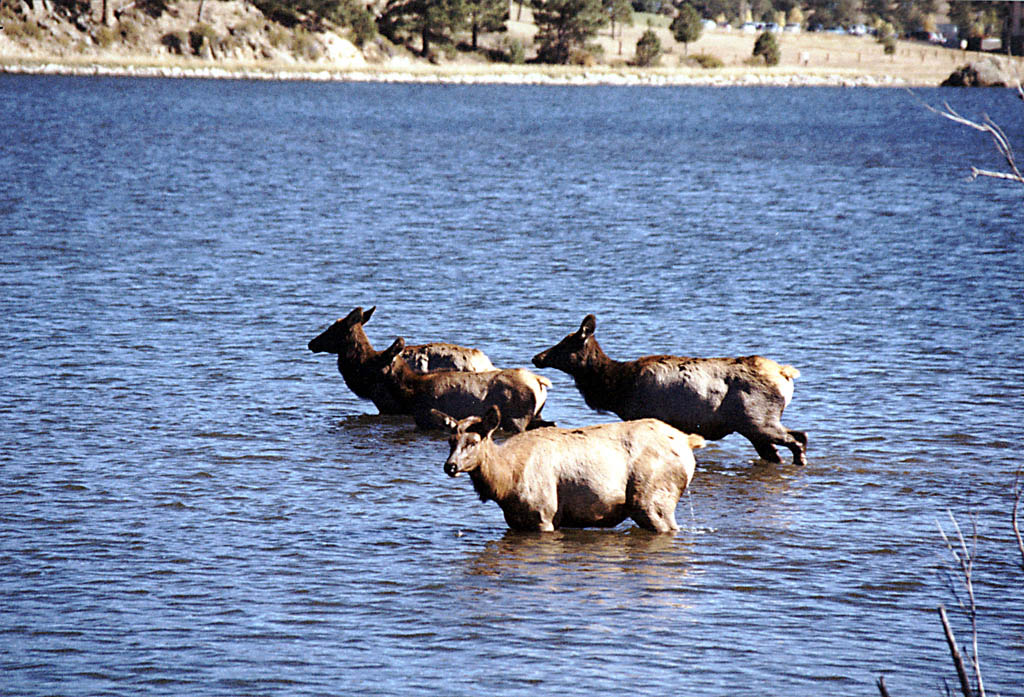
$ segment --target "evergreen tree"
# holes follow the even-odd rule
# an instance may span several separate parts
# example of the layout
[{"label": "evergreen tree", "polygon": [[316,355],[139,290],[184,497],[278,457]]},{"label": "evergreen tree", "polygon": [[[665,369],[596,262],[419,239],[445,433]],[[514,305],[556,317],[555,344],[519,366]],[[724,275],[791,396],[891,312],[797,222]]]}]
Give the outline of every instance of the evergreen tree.
[{"label": "evergreen tree", "polygon": [[360,45],[373,38],[375,31],[373,16],[361,0],[253,0],[254,5],[268,18],[284,26],[292,28],[301,24],[308,29],[316,31],[324,29],[322,20],[326,20],[350,27],[353,32],[356,43]]},{"label": "evergreen tree", "polygon": [[635,56],[634,64],[641,67],[656,66],[660,60],[662,50],[660,40],[656,34],[652,29],[648,28],[637,42]]},{"label": "evergreen tree", "polygon": [[538,57],[543,63],[567,64],[574,49],[583,48],[587,42],[608,20],[602,9],[601,0],[533,0],[534,17],[538,30],[535,40],[539,43]]},{"label": "evergreen tree", "polygon": [[777,65],[780,60],[780,50],[776,39],[773,33],[765,31],[757,38],[753,51],[753,56],[760,56],[764,58],[766,65],[771,66]]},{"label": "evergreen tree", "polygon": [[399,41],[404,35],[419,35],[421,42],[421,53],[425,56],[430,55],[430,41],[446,39],[465,25],[467,13],[463,0],[389,0],[379,21],[380,31],[394,41]]},{"label": "evergreen tree", "polygon": [[609,17],[611,24],[611,37],[615,37],[616,22],[620,26],[620,38],[621,36],[621,27],[627,24],[631,25],[633,20],[633,10],[630,0],[603,0],[602,4],[604,11]]},{"label": "evergreen tree", "polygon": [[703,28],[701,18],[697,10],[691,5],[687,3],[680,6],[678,14],[673,21],[670,28],[676,41],[683,43],[685,52],[688,54],[688,43],[699,40]]},{"label": "evergreen tree", "polygon": [[[736,22],[741,19],[744,11],[750,5],[744,0],[688,0],[690,4],[696,9],[701,17],[713,18],[717,21],[727,21]],[[789,0],[780,0],[780,5]]]},{"label": "evergreen tree", "polygon": [[506,22],[509,18],[509,3],[505,0],[465,0],[467,19],[471,33],[471,45],[474,51],[478,48],[478,36],[480,32],[498,32],[506,30]]}]

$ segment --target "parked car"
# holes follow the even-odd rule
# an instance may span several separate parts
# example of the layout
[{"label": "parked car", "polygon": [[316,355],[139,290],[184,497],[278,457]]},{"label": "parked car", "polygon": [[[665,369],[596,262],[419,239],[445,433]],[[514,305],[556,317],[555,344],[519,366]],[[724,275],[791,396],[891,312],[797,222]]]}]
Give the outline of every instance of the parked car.
[{"label": "parked car", "polygon": [[801,33],[801,28],[800,24],[794,23],[790,23],[784,26],[784,33],[797,34]]},{"label": "parked car", "polygon": [[909,33],[906,37],[913,40],[922,41],[939,44],[944,43],[945,39],[942,35],[936,32],[931,32],[924,30],[917,30]]}]

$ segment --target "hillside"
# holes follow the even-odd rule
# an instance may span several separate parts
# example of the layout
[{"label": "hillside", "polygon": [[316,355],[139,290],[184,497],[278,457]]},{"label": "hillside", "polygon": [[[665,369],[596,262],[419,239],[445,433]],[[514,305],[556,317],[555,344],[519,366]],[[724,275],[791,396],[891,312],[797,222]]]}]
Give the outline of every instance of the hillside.
[{"label": "hillside", "polygon": [[[755,35],[734,30],[712,29],[687,47],[674,41],[663,17],[642,16],[612,36],[607,28],[599,34],[593,64],[585,66],[514,65],[487,61],[485,50],[500,51],[511,40],[521,41],[530,57],[535,29],[529,9],[513,4],[507,34],[482,35],[481,51],[449,50],[428,61],[380,36],[358,48],[346,28],[326,25],[323,32],[301,28],[288,29],[266,18],[254,5],[238,0],[206,1],[186,0],[126,2],[107,27],[102,21],[101,0],[93,0],[88,18],[72,22],[48,0],[21,2],[21,17],[6,8],[0,18],[0,71],[332,79],[374,79],[527,82],[593,82],[669,84],[784,84],[937,85],[959,66],[977,59],[976,55],[915,42],[899,42],[895,55],[885,55],[882,46],[871,38],[823,34],[784,34],[779,37],[782,55],[781,65],[770,68],[749,65]],[[651,22],[665,50],[659,68],[630,68],[636,44]],[[710,54],[722,61],[723,67],[704,70],[688,59],[695,54]]]}]

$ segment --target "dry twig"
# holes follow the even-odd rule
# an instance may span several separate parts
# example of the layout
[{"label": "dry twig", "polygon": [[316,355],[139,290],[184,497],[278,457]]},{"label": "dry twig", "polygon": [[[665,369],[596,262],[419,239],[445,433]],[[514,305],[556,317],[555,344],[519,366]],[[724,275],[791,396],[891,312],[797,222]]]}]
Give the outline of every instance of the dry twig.
[{"label": "dry twig", "polygon": [[[938,526],[941,535],[949,551],[960,567],[963,585],[967,595],[966,603],[957,596],[955,585],[950,587],[971,623],[971,649],[970,658],[977,686],[975,694],[979,697],[985,697],[985,691],[980,664],[978,645],[977,614],[973,583],[973,566],[977,541],[976,521],[972,518],[973,537],[971,549],[969,551],[964,535],[951,511],[948,514],[956,534],[957,546],[950,540],[942,526]],[[970,686],[959,652],[955,647],[955,639],[946,619],[945,609],[940,606],[940,612],[946,633],[947,642],[949,643],[965,697],[972,697]]]},{"label": "dry twig", "polygon": [[[953,558],[958,563],[967,600],[962,599],[952,578],[948,577],[951,592],[970,621],[972,634],[970,658],[977,686],[976,692],[972,687],[967,668],[950,623],[944,606],[939,605],[938,610],[949,650],[956,670],[963,697],[986,697],[979,659],[977,613],[973,583],[973,566],[976,558],[977,536],[976,519],[972,517],[972,544],[969,550],[963,532],[951,511],[947,511],[955,533],[955,540],[951,540],[942,525],[937,522],[940,534]],[[1018,513],[1021,502],[1024,498],[1024,465],[1016,473],[1013,491],[1012,525],[1021,555],[1021,566],[1024,570],[1024,539],[1021,534]],[[883,675],[879,676],[876,683],[881,697],[890,697]],[[949,696],[949,687],[947,683],[946,692]]]},{"label": "dry twig", "polygon": [[963,659],[958,647],[954,634],[947,617],[944,606],[938,608],[948,647],[958,675],[962,693],[964,697],[973,697],[972,690]]},{"label": "dry twig", "polygon": [[[1009,171],[1004,172],[981,169],[971,166],[972,180],[980,176],[1012,181],[1024,184],[1024,175],[1018,165],[1011,145],[1004,131],[985,114],[980,122],[972,120],[962,116],[953,109],[948,102],[944,102],[944,109],[939,109],[919,99],[928,110],[949,120],[989,135],[997,151],[1007,164]],[[1024,101],[1024,84],[1018,79],[1017,90],[1020,97]]]},{"label": "dry twig", "polygon": [[[1015,479],[1014,488],[1014,503],[1012,513],[1012,525],[1016,538],[1021,557],[1021,564],[1023,570],[1024,568],[1024,540],[1022,537],[1018,521],[1018,508],[1024,494],[1024,489],[1021,484],[1021,475],[1024,467],[1018,469]],[[1024,93],[1022,93],[1022,99],[1024,99]]]}]

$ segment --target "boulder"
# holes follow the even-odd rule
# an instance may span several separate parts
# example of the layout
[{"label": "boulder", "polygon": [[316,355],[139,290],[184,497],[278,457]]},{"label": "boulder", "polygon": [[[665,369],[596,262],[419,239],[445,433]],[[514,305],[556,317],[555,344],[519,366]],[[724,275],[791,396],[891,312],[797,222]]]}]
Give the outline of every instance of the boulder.
[{"label": "boulder", "polygon": [[1006,87],[1011,79],[1004,67],[995,59],[987,58],[963,66],[954,71],[940,86],[946,87]]}]

